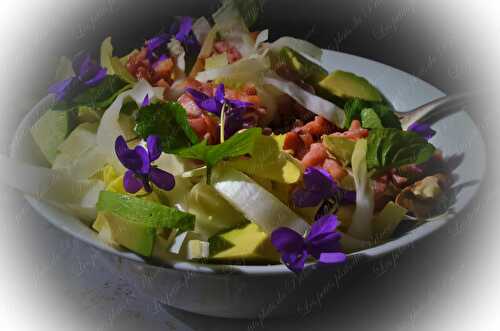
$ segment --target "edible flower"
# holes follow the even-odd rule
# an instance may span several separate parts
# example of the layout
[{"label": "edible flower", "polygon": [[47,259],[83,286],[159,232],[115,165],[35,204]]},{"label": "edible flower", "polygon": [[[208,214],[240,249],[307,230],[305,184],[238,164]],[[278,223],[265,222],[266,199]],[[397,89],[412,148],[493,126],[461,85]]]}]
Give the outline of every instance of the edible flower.
[{"label": "edible flower", "polygon": [[318,205],[323,201],[339,195],[341,196],[341,204],[351,204],[355,202],[356,198],[356,192],[344,190],[338,187],[331,175],[325,170],[321,168],[309,167],[304,172],[304,187],[297,188],[292,194],[292,200],[294,205],[299,208],[303,208],[314,207]]},{"label": "edible flower", "polygon": [[232,100],[225,98],[225,88],[224,84],[219,84],[216,89],[215,95],[211,97],[197,90],[190,88],[185,89],[192,97],[198,107],[219,117],[221,117],[223,110],[225,115],[224,128],[224,134],[226,139],[238,131],[247,127],[244,116],[254,105],[250,103],[237,100]]},{"label": "edible flower", "polygon": [[175,22],[171,27],[169,33],[162,33],[154,37],[146,42],[147,49],[147,56],[151,64],[158,63],[168,58],[165,54],[160,56],[156,54],[158,50],[167,45],[174,38],[180,42],[185,48],[186,52],[199,50],[200,46],[198,41],[192,32],[193,20],[191,17],[182,17],[179,23]]},{"label": "edible flower", "polygon": [[150,101],[149,95],[147,94],[146,94],[145,98],[144,98],[142,103],[141,104],[141,108],[142,108],[150,106],[151,102]]},{"label": "edible flower", "polygon": [[271,235],[271,241],[274,247],[280,252],[283,263],[293,272],[298,273],[303,270],[307,258],[311,256],[321,263],[326,264],[334,264],[346,261],[346,255],[341,252],[340,242],[341,234],[335,230],[341,224],[335,215],[326,215],[318,220],[311,226],[311,230],[305,238],[290,228],[282,227],[273,231]]},{"label": "edible flower", "polygon": [[142,146],[137,146],[133,149],[129,149],[127,143],[123,137],[119,136],[115,142],[115,152],[122,165],[128,169],[125,174],[123,183],[125,190],[129,193],[133,194],[144,188],[146,192],[151,193],[152,189],[151,183],[164,190],[168,191],[173,189],[175,185],[175,179],[173,175],[154,166],[150,163],[156,161],[162,154],[160,139],[158,136],[152,135],[147,138],[147,150]]},{"label": "edible flower", "polygon": [[414,123],[408,127],[408,131],[410,131],[416,133],[427,140],[430,140],[436,133],[437,132],[433,130],[429,124],[416,122]]},{"label": "edible flower", "polygon": [[88,53],[79,53],[73,58],[72,65],[73,69],[76,75],[75,76],[56,83],[49,87],[49,93],[54,93],[57,103],[72,97],[76,94],[83,91],[87,88],[94,87],[100,83],[107,75],[107,69],[103,68],[92,60]]}]

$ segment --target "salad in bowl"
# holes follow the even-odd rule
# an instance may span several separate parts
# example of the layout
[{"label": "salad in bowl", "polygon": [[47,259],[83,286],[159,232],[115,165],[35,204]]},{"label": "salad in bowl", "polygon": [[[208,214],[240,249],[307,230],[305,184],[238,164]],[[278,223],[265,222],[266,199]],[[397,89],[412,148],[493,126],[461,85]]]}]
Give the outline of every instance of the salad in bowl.
[{"label": "salad in bowl", "polygon": [[57,71],[58,81],[49,88],[51,106],[29,130],[49,168],[7,161],[26,175],[14,186],[77,217],[95,231],[99,239],[116,248],[136,254],[152,264],[169,265],[176,261],[194,261],[207,264],[268,265],[284,263],[292,272],[300,273],[307,263],[330,264],[344,263],[348,254],[388,242],[405,222],[413,226],[446,211],[450,174],[441,152],[428,141],[435,133],[428,124],[415,123],[404,131],[399,118],[377,87],[354,72],[340,71],[329,72],[320,65],[322,50],[308,42],[287,36],[269,42],[269,32],[251,30],[261,9],[257,1],[227,1],[209,20],[205,18],[178,17],[168,30],[150,38],[126,55],[115,54],[110,36],[102,43],[98,60],[85,52],[78,53],[70,60],[63,57]]}]

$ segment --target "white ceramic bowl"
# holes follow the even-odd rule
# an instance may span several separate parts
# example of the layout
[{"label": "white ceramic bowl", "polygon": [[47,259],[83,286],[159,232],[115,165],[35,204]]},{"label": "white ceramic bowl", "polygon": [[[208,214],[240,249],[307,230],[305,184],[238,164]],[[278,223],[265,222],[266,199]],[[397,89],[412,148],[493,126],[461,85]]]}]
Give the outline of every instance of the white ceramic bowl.
[{"label": "white ceramic bowl", "polygon": [[[310,264],[301,276],[297,277],[283,265],[269,266],[232,266],[208,265],[186,262],[173,262],[171,267],[159,267],[146,264],[136,255],[116,250],[97,239],[95,233],[77,219],[51,206],[32,197],[26,197],[32,207],[55,226],[81,240],[104,251],[105,260],[110,268],[129,280],[137,289],[150,295],[152,300],[157,300],[165,304],[188,311],[213,316],[236,318],[257,318],[296,312],[297,304],[303,301],[306,295],[335,285],[338,280],[352,273],[356,264],[375,259],[406,246],[432,233],[454,218],[452,214],[440,220],[427,223],[385,244],[352,254],[347,265],[317,268]],[[461,187],[452,210],[459,214],[473,198],[485,171],[485,152],[484,143],[476,126],[466,113],[459,112],[438,121],[433,126],[437,133],[432,142],[444,151],[446,157],[463,153],[463,160],[454,173],[458,176],[456,186]],[[377,86],[398,111],[409,110],[443,95],[441,91],[413,76],[382,64],[339,52],[325,51],[322,63],[328,70],[343,69],[366,77]],[[28,130],[47,109],[51,98],[45,98],[23,119],[11,147],[11,156],[27,162],[39,163],[40,159]]]}]

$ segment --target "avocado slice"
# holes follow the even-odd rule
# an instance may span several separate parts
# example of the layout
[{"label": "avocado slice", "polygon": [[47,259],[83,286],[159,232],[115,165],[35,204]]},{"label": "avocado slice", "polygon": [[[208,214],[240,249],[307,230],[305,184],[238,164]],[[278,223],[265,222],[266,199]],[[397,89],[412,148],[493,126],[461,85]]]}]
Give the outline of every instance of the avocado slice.
[{"label": "avocado slice", "polygon": [[329,94],[335,97],[346,99],[358,98],[366,101],[379,102],[384,102],[383,98],[381,94],[369,81],[362,77],[356,75],[353,73],[339,70],[332,73],[319,82],[318,86],[322,89],[323,94]]},{"label": "avocado slice", "polygon": [[34,140],[47,160],[52,164],[56,158],[59,146],[63,143],[66,138],[76,125],[76,117],[73,111],[55,111],[50,109],[46,112],[45,112],[30,130],[32,136]]},{"label": "avocado slice", "polygon": [[283,47],[279,53],[280,61],[284,61],[288,66],[296,72],[302,80],[311,85],[316,86],[317,84],[328,76],[328,71],[324,69],[324,68],[308,59],[296,51],[288,47]]},{"label": "avocado slice", "polygon": [[101,212],[93,227],[96,228],[106,229],[106,223],[111,231],[111,236],[113,241],[135,253],[145,257],[148,257],[152,255],[156,237],[157,229],[146,225],[134,222],[109,212]]},{"label": "avocado slice", "polygon": [[216,262],[264,263],[274,263],[279,262],[280,256],[276,250],[271,244],[269,236],[264,232],[260,228],[256,223],[248,223],[242,227],[234,229],[222,234],[217,235],[210,240],[210,244],[211,254],[210,259]]}]

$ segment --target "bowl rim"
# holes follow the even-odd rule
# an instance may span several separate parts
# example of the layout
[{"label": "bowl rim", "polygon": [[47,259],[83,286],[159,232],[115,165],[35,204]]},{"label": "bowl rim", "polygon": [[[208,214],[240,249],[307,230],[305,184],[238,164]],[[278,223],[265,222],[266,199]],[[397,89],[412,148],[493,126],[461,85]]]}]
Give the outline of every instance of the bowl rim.
[{"label": "bowl rim", "polygon": [[[71,229],[60,222],[56,222],[47,210],[47,203],[30,196],[25,195],[26,199],[31,206],[53,226],[93,247],[112,255],[138,263],[142,263],[152,268],[165,269],[207,274],[224,274],[231,273],[237,275],[287,275],[294,274],[284,264],[268,265],[245,265],[223,264],[213,264],[180,260],[163,265],[150,264],[140,257],[132,253],[119,251],[98,240],[96,234],[81,221],[81,225],[92,232],[94,236],[82,233],[76,233]],[[403,248],[424,238],[442,227],[455,216],[450,214],[438,220],[418,226],[399,237],[384,243],[356,252],[348,254],[348,261],[357,258],[370,260]],[[379,62],[354,55],[325,49],[324,52],[329,54],[349,57],[357,61],[362,61],[369,65],[377,66],[382,69],[394,72],[412,79],[417,83],[430,89],[440,96],[445,95],[442,91],[419,78],[395,68]],[[36,104],[33,108],[22,120],[15,134],[11,146],[10,154],[13,155],[14,141],[18,135],[21,128],[29,122],[35,114],[44,112],[48,109],[47,104],[52,100],[51,96],[47,96]],[[314,269],[321,266],[311,262],[306,264],[305,270]],[[389,103],[394,101],[388,96]],[[66,214],[66,216],[74,217]]]}]

